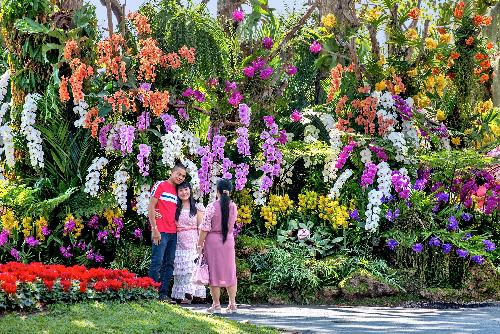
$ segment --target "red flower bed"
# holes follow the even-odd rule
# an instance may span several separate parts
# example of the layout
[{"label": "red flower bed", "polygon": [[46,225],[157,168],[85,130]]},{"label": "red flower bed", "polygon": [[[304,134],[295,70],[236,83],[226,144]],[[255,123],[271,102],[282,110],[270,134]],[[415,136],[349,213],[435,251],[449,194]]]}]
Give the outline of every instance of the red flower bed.
[{"label": "red flower bed", "polygon": [[150,277],[139,277],[127,270],[117,270],[101,268],[88,269],[83,266],[46,265],[36,262],[26,264],[15,262],[10,262],[5,264],[0,264],[0,309],[15,308],[28,308],[52,302],[64,301],[71,302],[92,299],[106,300],[115,299],[126,300],[144,298],[151,298],[156,296],[156,290],[160,284],[155,282]]}]

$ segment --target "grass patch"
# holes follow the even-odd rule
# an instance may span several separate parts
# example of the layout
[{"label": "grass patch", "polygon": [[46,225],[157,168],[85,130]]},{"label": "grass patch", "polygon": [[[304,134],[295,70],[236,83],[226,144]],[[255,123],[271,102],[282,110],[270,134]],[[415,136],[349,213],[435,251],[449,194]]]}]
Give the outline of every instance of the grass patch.
[{"label": "grass patch", "polygon": [[172,333],[241,333],[256,334],[279,333],[277,330],[265,327],[258,327],[252,324],[242,323],[217,317],[195,313],[176,306],[149,300],[148,302],[104,303],[99,302],[74,304],[75,305],[58,304],[50,306],[46,312],[27,315],[12,313],[0,316],[0,333],[45,333],[49,334],[60,333]]}]

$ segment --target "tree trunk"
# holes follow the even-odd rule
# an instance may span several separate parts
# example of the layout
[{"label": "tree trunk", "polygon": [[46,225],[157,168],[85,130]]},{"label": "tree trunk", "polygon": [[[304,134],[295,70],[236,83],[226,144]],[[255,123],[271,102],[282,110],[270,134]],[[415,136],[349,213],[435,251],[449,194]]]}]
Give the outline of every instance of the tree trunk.
[{"label": "tree trunk", "polygon": [[224,21],[225,21],[232,18],[232,13],[237,9],[241,7],[241,5],[246,1],[244,0],[218,0],[217,3],[217,16],[219,20]]},{"label": "tree trunk", "polygon": [[107,7],[108,5],[107,6],[108,1],[109,1],[112,13],[116,17],[118,26],[121,26],[124,19],[124,12],[123,7],[120,2],[121,1],[115,0],[100,0],[100,2],[103,6]]},{"label": "tree trunk", "polygon": [[[492,18],[492,24],[484,29],[485,34],[491,42],[496,43],[494,44],[500,43],[500,1],[493,9],[492,7],[490,14]],[[495,107],[500,107],[500,58],[498,55],[492,62],[492,66],[494,71],[495,77],[494,77],[491,89],[492,95],[492,100]]]},{"label": "tree trunk", "polygon": [[57,1],[59,4],[59,8],[63,11],[73,11],[83,6],[83,0],[60,0],[62,1]]}]

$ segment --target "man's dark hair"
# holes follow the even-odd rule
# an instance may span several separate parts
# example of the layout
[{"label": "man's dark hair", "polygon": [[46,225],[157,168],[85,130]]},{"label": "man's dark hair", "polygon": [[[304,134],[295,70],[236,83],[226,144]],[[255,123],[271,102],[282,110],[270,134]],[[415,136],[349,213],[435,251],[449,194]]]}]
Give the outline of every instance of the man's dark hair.
[{"label": "man's dark hair", "polygon": [[181,163],[179,162],[178,161],[172,169],[172,171],[175,171],[177,169],[182,169],[186,171],[187,171],[187,168]]}]

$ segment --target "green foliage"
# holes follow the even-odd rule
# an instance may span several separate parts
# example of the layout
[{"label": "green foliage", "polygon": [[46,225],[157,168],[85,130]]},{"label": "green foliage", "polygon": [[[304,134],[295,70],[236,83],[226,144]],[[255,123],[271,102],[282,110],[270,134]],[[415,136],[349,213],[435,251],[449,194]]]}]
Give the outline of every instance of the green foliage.
[{"label": "green foliage", "polygon": [[135,273],[139,276],[147,276],[149,268],[151,261],[151,246],[144,244],[136,244],[129,242],[117,247],[115,260],[110,264],[110,268],[117,269],[127,269],[131,272]]}]

